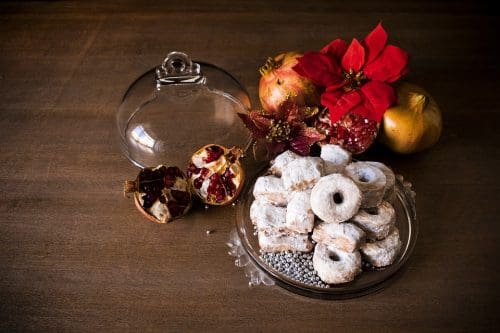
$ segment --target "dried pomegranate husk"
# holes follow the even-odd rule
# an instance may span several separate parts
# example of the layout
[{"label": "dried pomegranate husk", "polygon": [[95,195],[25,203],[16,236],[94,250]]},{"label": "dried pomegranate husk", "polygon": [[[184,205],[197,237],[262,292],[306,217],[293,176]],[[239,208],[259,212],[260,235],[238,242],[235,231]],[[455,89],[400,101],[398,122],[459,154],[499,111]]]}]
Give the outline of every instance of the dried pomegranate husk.
[{"label": "dried pomegranate husk", "polygon": [[187,179],[182,171],[177,167],[167,167],[162,164],[154,168],[145,168],[140,171],[135,181],[125,181],[124,194],[133,193],[135,204],[139,211],[150,220],[159,223],[166,223],[182,216],[188,212],[192,204],[192,199]]},{"label": "dried pomegranate husk", "polygon": [[330,143],[339,145],[353,154],[360,154],[367,150],[373,143],[377,136],[379,125],[376,121],[370,120],[352,112],[345,115],[338,121],[333,124],[330,123],[328,112],[323,112],[320,117],[318,117],[314,125],[319,131],[327,136],[325,143]]},{"label": "dried pomegranate husk", "polygon": [[197,195],[203,203],[214,205],[226,205],[233,202],[238,196],[244,184],[245,173],[240,161],[242,154],[242,149],[235,147],[229,149],[223,146],[215,144],[209,144],[199,149],[192,157],[187,169],[187,175],[193,193]]}]

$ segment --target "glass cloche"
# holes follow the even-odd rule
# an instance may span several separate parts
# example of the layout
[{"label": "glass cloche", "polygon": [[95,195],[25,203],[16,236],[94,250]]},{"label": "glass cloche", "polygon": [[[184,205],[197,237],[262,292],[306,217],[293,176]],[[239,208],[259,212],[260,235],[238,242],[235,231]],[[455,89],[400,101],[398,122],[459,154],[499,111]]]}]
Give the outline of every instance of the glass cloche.
[{"label": "glass cloche", "polygon": [[204,145],[214,143],[229,147],[236,146],[243,148],[250,142],[250,135],[237,114],[247,112],[250,108],[250,99],[244,87],[231,74],[216,66],[202,62],[194,62],[183,52],[170,52],[161,65],[145,73],[132,83],[126,92],[117,113],[116,119],[121,149],[127,158],[135,165],[141,167],[149,167],[163,164],[185,166],[192,154]]}]

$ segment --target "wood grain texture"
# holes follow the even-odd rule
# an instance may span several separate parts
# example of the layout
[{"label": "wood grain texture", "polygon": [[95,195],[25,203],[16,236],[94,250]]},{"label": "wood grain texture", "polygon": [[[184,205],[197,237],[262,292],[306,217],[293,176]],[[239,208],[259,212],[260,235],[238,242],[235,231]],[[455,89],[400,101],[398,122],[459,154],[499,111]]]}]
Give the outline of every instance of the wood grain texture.
[{"label": "wood grain texture", "polygon": [[[215,1],[83,2],[1,2],[0,7],[0,220],[0,331],[267,331],[492,331],[498,326],[500,205],[499,200],[500,122],[497,48],[498,17],[488,5],[477,2],[416,1],[362,1],[354,3],[330,1],[264,1],[242,2],[219,0]],[[242,271],[234,266],[225,244],[236,217],[232,207],[193,211],[188,217],[164,226],[146,221],[135,209],[131,200],[122,199],[122,181],[135,178],[137,170],[126,161],[114,143],[114,113],[126,88],[140,74],[159,63],[169,51],[180,50],[229,70],[249,89],[253,102],[257,104],[258,68],[268,56],[287,50],[318,49],[334,37],[362,37],[381,19],[392,39],[411,53],[411,74],[407,79],[425,86],[443,107],[445,127],[440,143],[428,152],[409,156],[397,156],[377,146],[367,156],[387,163],[413,183],[416,189],[420,233],[414,254],[404,274],[381,292],[347,301],[321,301],[293,295],[277,287],[249,287]],[[205,230],[214,228],[215,232],[207,237]]]}]

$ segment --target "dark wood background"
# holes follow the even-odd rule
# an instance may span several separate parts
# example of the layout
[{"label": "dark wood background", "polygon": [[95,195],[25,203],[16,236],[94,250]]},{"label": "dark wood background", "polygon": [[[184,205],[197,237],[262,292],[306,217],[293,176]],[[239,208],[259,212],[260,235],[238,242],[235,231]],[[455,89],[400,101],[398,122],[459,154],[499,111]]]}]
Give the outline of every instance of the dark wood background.
[{"label": "dark wood background", "polygon": [[[436,1],[248,1],[214,1],[84,2],[1,2],[0,12],[0,330],[5,331],[347,331],[494,331],[499,321],[499,182],[500,152],[498,62],[498,15],[484,3]],[[114,114],[128,85],[146,70],[160,63],[169,51],[180,50],[229,70],[247,87],[257,106],[258,68],[267,57],[286,50],[317,50],[335,37],[363,37],[382,19],[392,41],[411,53],[411,74],[406,78],[427,88],[441,105],[444,116],[444,133],[438,145],[428,152],[407,156],[396,155],[376,146],[368,157],[387,163],[413,183],[416,190],[420,232],[415,251],[403,275],[386,288],[374,294],[346,301],[322,301],[293,295],[277,287],[249,287],[242,270],[234,266],[225,244],[236,217],[233,207],[194,211],[186,218],[167,225],[157,225],[142,218],[131,201],[122,197],[122,181],[135,178],[137,170],[122,156],[114,142]],[[213,228],[216,232],[207,237],[205,230]]]}]

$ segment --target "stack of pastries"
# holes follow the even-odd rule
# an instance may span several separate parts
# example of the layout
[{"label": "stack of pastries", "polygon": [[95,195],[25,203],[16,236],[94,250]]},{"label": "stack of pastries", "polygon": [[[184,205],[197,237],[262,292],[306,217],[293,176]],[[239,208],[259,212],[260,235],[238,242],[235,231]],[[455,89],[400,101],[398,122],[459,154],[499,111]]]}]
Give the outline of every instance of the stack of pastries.
[{"label": "stack of pastries", "polygon": [[392,264],[399,254],[401,243],[398,230],[395,225],[396,219],[395,211],[392,205],[394,197],[395,176],[391,169],[379,162],[352,162],[350,153],[336,145],[322,145],[320,157],[300,156],[290,151],[286,151],[276,157],[271,163],[269,172],[257,179],[253,191],[254,200],[250,208],[250,218],[256,230],[260,247],[263,252],[309,252],[314,251],[313,258],[314,269],[323,282],[330,284],[345,283],[351,281],[361,272],[362,258],[375,267],[383,267]]}]

